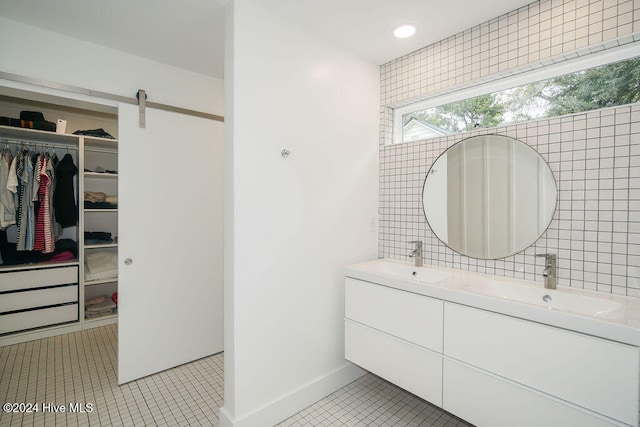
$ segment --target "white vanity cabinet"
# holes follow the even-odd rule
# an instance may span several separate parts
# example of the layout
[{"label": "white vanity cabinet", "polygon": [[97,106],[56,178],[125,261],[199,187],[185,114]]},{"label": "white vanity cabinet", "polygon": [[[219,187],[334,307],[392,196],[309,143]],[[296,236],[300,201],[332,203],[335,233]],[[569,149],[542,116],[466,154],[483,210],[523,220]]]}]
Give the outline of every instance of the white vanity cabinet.
[{"label": "white vanity cabinet", "polygon": [[478,426],[581,426],[638,425],[640,390],[640,352],[638,347],[410,292],[347,277],[345,293],[345,357],[354,363]]},{"label": "white vanity cabinet", "polygon": [[[638,425],[639,377],[640,352],[636,347],[457,304],[445,303],[444,313],[444,355],[443,408],[479,425],[524,425],[616,425],[584,410],[592,411],[631,425]],[[504,421],[496,420],[496,411]],[[486,410],[493,405],[493,411]]]},{"label": "white vanity cabinet", "polygon": [[442,406],[442,336],[443,302],[432,298],[422,297],[406,292],[358,280],[347,278],[345,293],[345,355],[348,360],[433,403]]},{"label": "white vanity cabinet", "polygon": [[442,407],[449,412],[480,427],[484,426],[493,427],[539,427],[543,426],[572,427],[594,427],[627,425],[602,418],[594,414],[576,408],[542,393],[523,387],[519,384],[444,357],[444,378],[443,387],[444,403]]}]

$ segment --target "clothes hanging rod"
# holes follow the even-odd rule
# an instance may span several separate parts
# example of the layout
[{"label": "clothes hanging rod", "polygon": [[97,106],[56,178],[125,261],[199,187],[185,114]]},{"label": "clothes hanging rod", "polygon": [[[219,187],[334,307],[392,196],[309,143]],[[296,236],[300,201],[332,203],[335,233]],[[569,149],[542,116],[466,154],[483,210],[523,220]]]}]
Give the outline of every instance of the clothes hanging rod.
[{"label": "clothes hanging rod", "polygon": [[69,151],[69,150],[78,151],[78,147],[72,145],[66,144],[54,143],[38,141],[20,139],[8,138],[0,138],[0,145],[8,144],[17,145],[37,146],[45,148],[56,148],[63,149]]},{"label": "clothes hanging rod", "polygon": [[[71,85],[64,84],[23,76],[16,74],[0,71],[0,79],[3,79],[53,89],[94,97],[112,100],[119,102],[136,105],[139,104],[138,99],[134,97],[131,98],[105,92],[96,91]],[[184,108],[165,104],[146,101],[146,108],[151,108],[188,115],[204,118],[217,121],[224,122],[224,117],[222,116]]]}]

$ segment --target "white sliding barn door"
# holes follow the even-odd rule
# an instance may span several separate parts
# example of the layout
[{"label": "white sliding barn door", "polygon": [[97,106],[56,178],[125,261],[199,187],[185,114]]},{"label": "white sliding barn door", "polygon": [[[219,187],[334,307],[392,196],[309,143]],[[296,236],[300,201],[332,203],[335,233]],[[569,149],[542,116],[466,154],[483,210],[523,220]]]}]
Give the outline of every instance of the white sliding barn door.
[{"label": "white sliding barn door", "polygon": [[123,383],[219,352],[223,350],[223,267],[222,122],[153,109],[146,109],[146,128],[139,129],[138,107],[124,104],[119,106],[119,228],[118,232],[119,284],[119,324],[118,328],[119,360],[118,383]]}]

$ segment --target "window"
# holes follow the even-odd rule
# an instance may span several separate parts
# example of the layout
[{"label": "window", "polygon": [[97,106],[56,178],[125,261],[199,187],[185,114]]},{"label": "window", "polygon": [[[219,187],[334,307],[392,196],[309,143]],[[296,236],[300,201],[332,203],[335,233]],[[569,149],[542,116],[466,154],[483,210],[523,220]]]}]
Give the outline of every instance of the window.
[{"label": "window", "polygon": [[394,143],[410,142],[439,136],[466,132],[478,127],[497,127],[529,120],[551,117],[632,103],[640,101],[640,56],[620,61],[620,54],[613,63],[601,54],[602,58],[584,60],[558,67],[550,67],[510,79],[505,79],[483,86],[395,109],[394,114]]}]

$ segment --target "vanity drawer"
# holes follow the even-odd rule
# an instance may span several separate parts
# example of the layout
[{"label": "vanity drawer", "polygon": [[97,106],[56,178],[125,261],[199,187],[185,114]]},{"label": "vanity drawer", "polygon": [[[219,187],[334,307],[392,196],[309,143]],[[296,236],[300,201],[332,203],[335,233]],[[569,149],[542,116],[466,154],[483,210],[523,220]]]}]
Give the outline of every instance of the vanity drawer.
[{"label": "vanity drawer", "polygon": [[438,352],[442,352],[442,335],[443,305],[442,301],[416,294],[346,277],[345,282],[345,317],[351,319],[392,335]]},{"label": "vanity drawer", "polygon": [[0,313],[26,309],[60,304],[78,301],[78,285],[61,286],[53,288],[29,290],[29,291],[16,292],[0,295]]},{"label": "vanity drawer", "polygon": [[532,388],[632,425],[638,425],[638,403],[639,399],[640,357],[639,348],[561,329],[446,302],[444,310],[444,353],[448,356]]},{"label": "vanity drawer", "polygon": [[514,426],[525,427],[553,426],[562,427],[569,426],[592,427],[620,425],[590,413],[535,392],[476,369],[445,358],[443,369],[443,408],[448,411],[478,426],[510,427]]},{"label": "vanity drawer", "polygon": [[78,320],[78,303],[71,304],[43,309],[33,310],[9,314],[0,315],[0,334],[20,331],[40,327],[53,325]]},{"label": "vanity drawer", "polygon": [[0,273],[0,292],[12,291],[24,289],[52,286],[65,284],[78,283],[78,266],[70,266],[72,267],[52,268],[47,268],[24,271],[25,270]]},{"label": "vanity drawer", "polygon": [[438,354],[370,328],[355,322],[345,320],[345,358],[354,363],[424,399],[441,407],[442,401],[442,356]]}]

